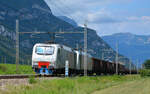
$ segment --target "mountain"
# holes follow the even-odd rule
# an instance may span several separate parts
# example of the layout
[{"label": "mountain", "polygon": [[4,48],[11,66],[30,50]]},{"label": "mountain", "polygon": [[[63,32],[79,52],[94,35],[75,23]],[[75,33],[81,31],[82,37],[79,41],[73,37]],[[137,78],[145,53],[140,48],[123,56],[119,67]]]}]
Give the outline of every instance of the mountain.
[{"label": "mountain", "polygon": [[78,27],[78,25],[74,20],[69,18],[65,16],[57,16],[58,18],[62,20],[67,22],[75,27]]},{"label": "mountain", "polygon": [[[15,33],[15,27],[16,23],[15,22],[17,18],[19,21],[19,32],[34,32],[38,31],[43,32],[56,32],[60,31],[73,32],[81,31],[81,32],[85,31],[83,27],[75,27],[71,24],[61,19],[56,17],[51,11],[50,7],[42,0],[1,0],[0,3],[0,35],[6,38],[6,40],[9,39],[12,44],[13,47],[9,47],[14,48],[15,47],[14,43],[16,34]],[[106,43],[97,35],[96,31],[88,28],[88,52],[93,56],[97,58],[102,58],[102,53],[104,53],[104,59],[114,61],[116,52]],[[31,57],[32,49],[32,48],[35,43],[42,43],[51,39],[53,35],[47,34],[20,34],[20,54],[23,58],[22,62],[23,61],[27,60],[24,57],[25,55]],[[78,43],[80,48],[83,48],[84,40],[83,41],[84,37],[83,34],[61,34],[59,38],[56,38],[56,43],[63,44],[67,45],[71,47],[75,48]],[[124,57],[124,58],[125,59],[120,59],[120,61],[129,62],[128,58]],[[6,50],[8,51],[4,53],[6,54],[0,54],[2,56],[6,56],[4,55],[9,54],[9,49]],[[103,50],[112,50],[111,52],[107,53]],[[10,43],[6,43],[6,46],[12,45]],[[9,56],[12,58],[15,55],[13,54]],[[0,49],[0,51],[3,50],[4,49]],[[12,62],[9,63],[13,63],[13,60]],[[1,42],[0,45],[2,45]],[[123,57],[124,56],[120,55],[121,56]],[[14,51],[13,49],[11,50]]]},{"label": "mountain", "polygon": [[114,34],[109,36],[105,36],[101,37],[110,45],[111,45],[111,47],[115,49],[116,45],[116,41],[117,42],[119,46],[118,45],[119,49],[119,52],[124,55],[128,57],[128,58],[132,58],[132,59],[136,65],[137,60],[142,63],[146,60],[149,59],[150,59],[150,35],[136,35],[129,33],[116,33],[118,34]]},{"label": "mountain", "polygon": [[[0,27],[0,63],[7,63],[5,62],[9,63],[7,62],[11,63],[9,62],[14,63],[15,63],[15,53],[16,55],[15,50],[15,40],[14,40],[7,35],[9,35],[13,32],[10,32],[6,30],[4,31],[6,32],[1,32],[5,29],[3,27],[3,30],[1,25]],[[27,54],[23,53],[25,52],[25,50],[21,50],[20,55],[21,55],[20,59],[21,63],[25,63],[26,61],[30,59],[30,58]]]}]

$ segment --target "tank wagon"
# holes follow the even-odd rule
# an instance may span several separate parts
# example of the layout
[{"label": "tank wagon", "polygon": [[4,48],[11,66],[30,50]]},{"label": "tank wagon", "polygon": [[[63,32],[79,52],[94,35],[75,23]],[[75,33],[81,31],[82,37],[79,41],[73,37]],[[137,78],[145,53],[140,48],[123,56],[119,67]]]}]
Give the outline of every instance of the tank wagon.
[{"label": "tank wagon", "polygon": [[[84,59],[85,53],[81,51],[75,50],[67,46],[58,44],[52,44],[38,43],[34,45],[32,55],[32,67],[37,74],[42,74],[46,75],[55,74],[64,74],[65,72],[65,63],[67,59],[69,63],[69,74],[83,74],[84,72]],[[116,67],[116,63],[111,62],[107,61],[105,61],[95,58],[88,54],[87,55],[87,73],[90,75],[94,73],[98,74],[96,75],[107,74],[114,74],[115,72]],[[125,66],[121,64],[118,64],[118,73],[123,74],[127,74],[129,73],[129,69],[125,68]],[[136,72],[134,71],[136,70],[132,70],[132,73]]]}]

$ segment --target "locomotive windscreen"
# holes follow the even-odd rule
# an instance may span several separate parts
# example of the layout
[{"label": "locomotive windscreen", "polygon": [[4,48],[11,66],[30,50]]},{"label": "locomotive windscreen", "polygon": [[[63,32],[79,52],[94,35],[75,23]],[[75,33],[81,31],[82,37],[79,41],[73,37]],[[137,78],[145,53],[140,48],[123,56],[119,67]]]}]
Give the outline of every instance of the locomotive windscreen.
[{"label": "locomotive windscreen", "polygon": [[54,47],[50,46],[37,46],[35,51],[37,54],[44,55],[52,55],[54,52]]}]

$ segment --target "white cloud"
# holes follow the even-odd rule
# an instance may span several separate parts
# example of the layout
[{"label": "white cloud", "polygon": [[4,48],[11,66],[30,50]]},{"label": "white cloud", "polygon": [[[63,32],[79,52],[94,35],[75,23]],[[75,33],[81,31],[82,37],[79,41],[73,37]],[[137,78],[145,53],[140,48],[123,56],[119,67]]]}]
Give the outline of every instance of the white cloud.
[{"label": "white cloud", "polygon": [[141,17],[134,15],[130,15],[126,16],[126,14],[122,14],[123,12],[119,14],[119,12],[115,13],[114,14],[112,10],[113,9],[109,10],[106,8],[111,4],[115,4],[124,5],[127,3],[129,3],[134,0],[52,0],[45,0],[49,5],[54,15],[63,15],[72,18],[80,25],[84,24],[85,20],[88,20],[88,26],[93,29],[95,29],[98,33],[100,35],[109,35],[115,33],[124,32],[128,32],[136,34],[150,34],[150,16],[141,16]]},{"label": "white cloud", "polygon": [[109,12],[104,9],[101,10],[96,12],[90,13],[87,15],[87,20],[88,18],[89,23],[102,24],[114,23],[118,23],[122,21],[121,20],[120,18],[115,19],[117,18]]},{"label": "white cloud", "polygon": [[97,31],[100,36],[105,35],[109,35],[114,33],[118,33],[123,32],[121,33],[129,32],[135,34],[142,35],[140,34],[145,35],[146,35],[150,34],[150,26],[149,28],[150,24],[150,16],[145,16],[139,17],[133,16],[135,17],[131,16],[133,17],[127,17],[125,18],[119,23],[103,24],[91,24],[90,28],[91,27],[94,27]]},{"label": "white cloud", "polygon": [[123,3],[131,1],[129,0],[45,0],[49,5],[52,10],[52,11],[54,14],[55,15],[62,15],[67,16],[73,19],[79,23],[79,24],[83,24],[84,21],[88,19],[88,16],[85,15],[92,14],[94,14],[92,13],[99,11],[97,10],[102,10],[104,8],[108,5],[114,3]]}]

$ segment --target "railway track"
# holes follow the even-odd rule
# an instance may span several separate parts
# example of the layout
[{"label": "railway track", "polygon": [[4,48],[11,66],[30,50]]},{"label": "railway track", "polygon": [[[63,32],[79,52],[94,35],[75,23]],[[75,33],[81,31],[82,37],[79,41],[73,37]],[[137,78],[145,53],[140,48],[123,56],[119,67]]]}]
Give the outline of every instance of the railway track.
[{"label": "railway track", "polygon": [[3,79],[20,79],[29,78],[33,76],[33,77],[37,78],[40,77],[38,78],[43,77],[65,77],[62,75],[56,75],[58,76],[54,75],[41,75],[33,74],[35,75],[31,74],[27,74],[25,75],[0,75],[0,80]]}]

